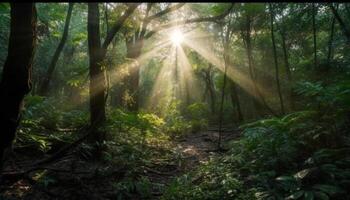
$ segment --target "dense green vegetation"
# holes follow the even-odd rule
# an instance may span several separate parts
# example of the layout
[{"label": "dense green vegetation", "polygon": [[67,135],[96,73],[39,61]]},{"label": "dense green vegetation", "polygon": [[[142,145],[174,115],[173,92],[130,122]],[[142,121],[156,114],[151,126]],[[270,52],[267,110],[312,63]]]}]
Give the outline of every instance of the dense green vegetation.
[{"label": "dense green vegetation", "polygon": [[1,158],[0,199],[202,199],[321,199],[350,199],[350,68],[350,5],[345,3],[47,3],[0,3],[0,150]]}]

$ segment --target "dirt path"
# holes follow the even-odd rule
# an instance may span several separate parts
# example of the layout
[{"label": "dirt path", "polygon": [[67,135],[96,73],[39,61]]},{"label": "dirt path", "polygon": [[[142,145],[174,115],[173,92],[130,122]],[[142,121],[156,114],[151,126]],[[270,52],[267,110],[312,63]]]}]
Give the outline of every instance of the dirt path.
[{"label": "dirt path", "polygon": [[[150,171],[147,175],[151,182],[155,185],[159,185],[168,186],[175,178],[180,176],[194,169],[199,166],[201,162],[209,161],[210,155],[214,155],[218,153],[217,150],[218,133],[217,128],[212,128],[207,131],[203,131],[201,132],[188,135],[175,143],[177,143],[175,149],[176,152],[182,155],[182,161],[176,164],[178,165],[164,166],[163,171]],[[222,141],[225,141],[239,137],[238,131],[234,129],[225,129],[222,133]],[[158,187],[154,187],[152,193],[154,196],[154,198],[160,197],[162,194]]]}]

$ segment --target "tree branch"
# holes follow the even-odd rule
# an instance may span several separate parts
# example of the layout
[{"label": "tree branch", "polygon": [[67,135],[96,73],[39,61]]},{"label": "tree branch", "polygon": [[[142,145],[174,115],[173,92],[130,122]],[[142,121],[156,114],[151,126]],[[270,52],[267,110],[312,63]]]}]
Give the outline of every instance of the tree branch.
[{"label": "tree branch", "polygon": [[144,19],[143,18],[141,29],[139,26],[138,29],[135,34],[135,35],[137,39],[137,40],[141,38],[143,38],[144,35],[148,24],[150,22],[146,20],[148,18],[149,14],[150,11],[153,5],[153,3],[149,3],[148,2],[147,7]]},{"label": "tree branch", "polygon": [[191,19],[175,21],[169,23],[155,28],[155,29],[146,34],[145,37],[147,39],[151,37],[154,34],[162,30],[170,28],[174,26],[182,25],[187,24],[205,22],[216,22],[216,21],[221,19],[228,15],[231,11],[233,7],[234,4],[231,4],[231,7],[223,13],[219,15],[211,17],[200,17]]},{"label": "tree branch", "polygon": [[173,6],[170,6],[167,8],[153,15],[146,18],[144,19],[149,22],[166,14],[174,11],[179,9],[180,8],[186,4],[184,3],[179,3]]},{"label": "tree branch", "polygon": [[146,11],[148,11],[146,16],[143,21],[143,23],[140,35],[139,34],[139,38],[144,39],[145,33],[146,33],[148,24],[153,20],[162,16],[169,13],[174,11],[177,10],[185,5],[185,3],[179,3],[173,6],[170,6],[167,8],[151,16],[148,16],[148,12],[149,12],[150,8]]},{"label": "tree branch", "polygon": [[343,32],[347,39],[348,44],[350,44],[350,32],[349,28],[348,28],[339,14],[337,10],[332,4],[328,4],[328,5],[330,8],[334,16],[337,20]]},{"label": "tree branch", "polygon": [[107,48],[113,39],[115,35],[120,29],[123,25],[126,20],[134,11],[140,4],[141,3],[131,3],[128,8],[125,12],[115,23],[108,33],[104,42],[102,46],[103,49],[107,49]]}]

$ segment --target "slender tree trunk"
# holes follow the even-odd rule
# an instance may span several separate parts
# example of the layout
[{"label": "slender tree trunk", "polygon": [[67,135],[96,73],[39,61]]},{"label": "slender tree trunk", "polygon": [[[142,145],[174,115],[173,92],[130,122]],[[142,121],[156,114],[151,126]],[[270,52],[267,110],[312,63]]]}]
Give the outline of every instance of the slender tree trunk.
[{"label": "slender tree trunk", "polygon": [[[271,114],[276,116],[275,112],[268,106],[265,99],[259,89],[257,85],[257,81],[254,72],[253,59],[252,54],[251,35],[251,20],[249,16],[248,16],[246,20],[246,28],[245,33],[246,31],[245,37],[244,35],[243,39],[245,43],[245,46],[247,54],[248,62],[249,72],[254,89],[255,97],[253,100],[254,105],[256,110],[260,111],[261,109],[261,104],[262,103],[264,106]],[[260,98],[261,102],[260,104],[260,102],[255,98]]]},{"label": "slender tree trunk", "polygon": [[350,44],[350,31],[349,29],[345,24],[343,20],[339,14],[336,8],[331,4],[329,4],[329,5],[334,16],[338,22],[343,32],[347,39],[348,44]]},{"label": "slender tree trunk", "polygon": [[240,101],[238,95],[237,86],[235,82],[233,80],[231,83],[232,88],[231,91],[231,98],[232,106],[235,106],[236,104],[236,109],[238,121],[241,122],[244,120],[243,115],[241,108]]},{"label": "slender tree trunk", "polygon": [[0,140],[0,170],[2,169],[3,159],[3,153],[6,148],[11,146],[12,141],[14,140],[16,131],[20,120],[20,113],[23,106],[23,99],[26,94],[28,94],[31,89],[31,81],[32,63],[36,41],[36,9],[34,3],[11,3],[11,16],[10,33],[8,50],[8,54],[3,69],[2,78],[0,84],[0,125],[1,129]]},{"label": "slender tree trunk", "polygon": [[216,110],[215,107],[216,103],[216,99],[214,89],[211,87],[209,88],[208,89],[210,97],[210,105],[212,114],[215,114]]},{"label": "slender tree trunk", "polygon": [[88,3],[88,39],[89,61],[90,90],[90,120],[92,126],[96,127],[95,134],[92,134],[91,141],[94,142],[102,143],[105,138],[105,132],[97,129],[106,121],[105,111],[105,107],[106,101],[105,102],[106,86],[106,76],[104,67],[102,62],[104,61],[105,53],[103,48],[101,46],[100,35],[99,16],[100,18],[98,3]]},{"label": "slender tree trunk", "polygon": [[286,73],[286,77],[288,82],[289,98],[289,105],[291,110],[295,109],[294,108],[294,102],[292,86],[293,82],[292,81],[292,76],[289,63],[289,57],[286,45],[285,30],[284,31],[282,27],[282,29],[280,32],[282,41],[282,45],[284,57],[284,62]]},{"label": "slender tree trunk", "polygon": [[69,26],[71,19],[72,12],[74,3],[69,3],[66,19],[64,29],[63,34],[58,46],[57,47],[51,61],[46,74],[43,79],[42,83],[38,92],[41,95],[47,95],[49,89],[49,85],[51,81],[53,73],[55,69],[57,62],[64,47],[67,40],[68,34]]},{"label": "slender tree trunk", "polygon": [[317,54],[317,46],[316,46],[317,44],[316,39],[317,41],[316,30],[316,25],[315,18],[317,13],[316,8],[314,3],[312,3],[312,21],[313,35],[313,39],[314,55],[314,69],[315,71],[318,67]]},{"label": "slender tree trunk", "polygon": [[330,65],[332,54],[333,39],[334,35],[335,23],[335,18],[333,15],[332,19],[331,24],[330,39],[329,37],[328,47],[327,62],[327,69],[330,69]]},{"label": "slender tree trunk", "polygon": [[202,96],[202,100],[203,102],[207,101],[208,97],[207,99],[207,96],[209,92],[208,93],[209,90],[207,84],[206,85]]},{"label": "slender tree trunk", "polygon": [[[101,43],[100,28],[100,22],[99,3],[88,3],[88,22],[87,26],[88,36],[89,65],[89,71],[90,83],[89,87],[90,91],[90,119],[94,134],[93,133],[90,139],[90,142],[96,142],[101,145],[105,138],[105,131],[98,129],[106,122],[106,112],[105,112],[107,92],[107,85],[105,65],[105,61],[107,49],[113,39],[115,35],[120,29],[123,25],[125,21],[133,12],[139,4],[131,4],[125,12],[115,23],[110,29],[102,45]],[[103,146],[97,144],[96,152],[95,152],[98,159],[101,157]]]},{"label": "slender tree trunk", "polygon": [[105,3],[105,10],[104,15],[105,13],[104,17],[105,19],[106,33],[106,35],[109,31],[108,16],[109,18],[108,13],[108,5],[107,4],[109,3]]},{"label": "slender tree trunk", "polygon": [[[127,105],[128,110],[133,111],[137,111],[139,108],[139,87],[140,71],[140,67],[139,65],[136,61],[135,64],[129,67],[129,75],[123,80],[126,85],[126,90],[130,96],[131,98],[131,102],[128,102]],[[141,52],[143,45],[143,38],[139,39],[135,38],[135,42],[131,40],[127,41],[127,58],[137,60],[141,54]]]},{"label": "slender tree trunk", "polygon": [[224,57],[225,62],[224,69],[224,79],[222,88],[221,97],[220,107],[219,118],[219,134],[218,145],[218,149],[221,149],[221,145],[222,131],[221,132],[223,121],[223,107],[225,95],[225,91],[227,75],[227,68],[226,55],[225,56],[226,52],[224,52]]},{"label": "slender tree trunk", "polygon": [[290,68],[289,61],[289,57],[286,43],[285,32],[283,29],[280,33],[281,35],[282,41],[282,45],[284,57],[284,62],[286,70],[286,75],[288,82],[291,82],[292,80],[291,70]]},{"label": "slender tree trunk", "polygon": [[208,95],[209,93],[210,103],[211,113],[214,114],[215,114],[215,107],[216,103],[215,92],[213,85],[212,79],[211,76],[213,66],[210,63],[208,67],[204,72],[206,87],[206,89],[204,94],[206,98],[207,93]]},{"label": "slender tree trunk", "polygon": [[186,105],[188,106],[192,103],[192,99],[190,94],[190,90],[188,80],[185,80],[185,86],[184,84],[185,89],[185,93]]},{"label": "slender tree trunk", "polygon": [[213,86],[212,81],[209,82],[209,87],[208,89],[210,97],[210,100],[211,112],[214,114],[216,110],[215,108],[216,102],[215,92]]},{"label": "slender tree trunk", "polygon": [[281,113],[285,115],[284,104],[281,89],[280,85],[279,74],[278,60],[277,57],[276,47],[274,33],[274,28],[273,24],[274,18],[274,14],[273,12],[271,3],[269,3],[270,15],[271,34],[272,43],[273,47],[274,60],[275,66],[275,74],[277,89],[278,94],[280,102],[281,109]]},{"label": "slender tree trunk", "polygon": [[255,78],[253,70],[252,61],[251,42],[250,24],[249,20],[250,20],[248,17],[246,24],[247,22],[246,31],[245,37],[242,39],[245,39],[245,43],[246,51],[247,55],[249,72],[251,80],[253,84],[254,94],[255,97],[253,97],[254,110],[256,110],[260,113],[261,108],[260,104],[256,98],[259,96],[258,93],[258,89],[256,85]]}]

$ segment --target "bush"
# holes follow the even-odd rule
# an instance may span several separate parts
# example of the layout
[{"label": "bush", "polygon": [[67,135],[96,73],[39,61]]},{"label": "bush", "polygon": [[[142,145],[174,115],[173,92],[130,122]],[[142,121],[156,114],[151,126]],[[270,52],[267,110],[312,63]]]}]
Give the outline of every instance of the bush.
[{"label": "bush", "polygon": [[209,111],[207,105],[202,103],[196,103],[189,105],[187,108],[187,118],[191,119],[190,120],[190,124],[192,132],[197,132],[204,129],[208,127],[208,123]]}]

